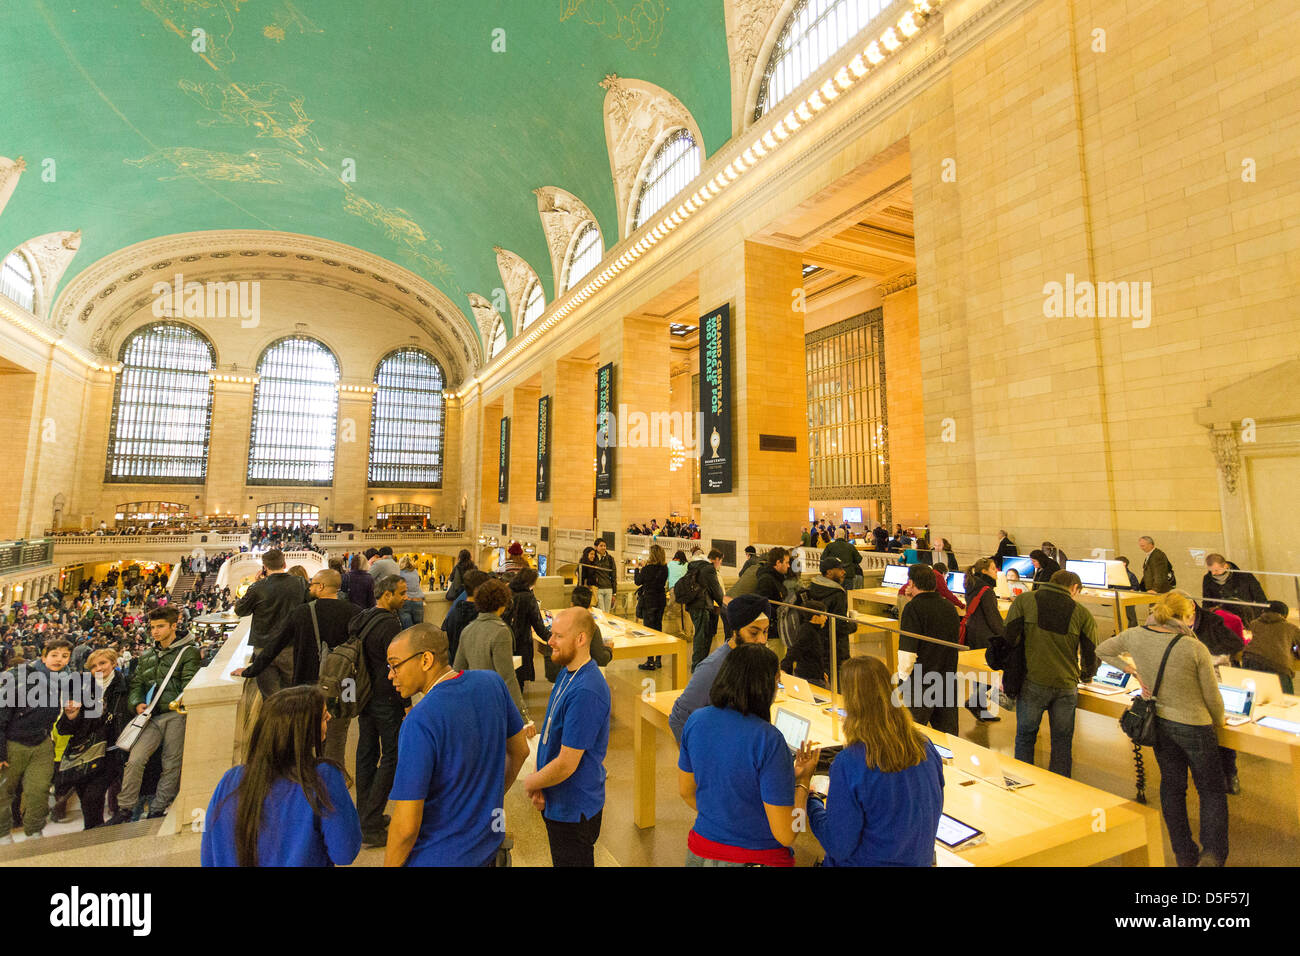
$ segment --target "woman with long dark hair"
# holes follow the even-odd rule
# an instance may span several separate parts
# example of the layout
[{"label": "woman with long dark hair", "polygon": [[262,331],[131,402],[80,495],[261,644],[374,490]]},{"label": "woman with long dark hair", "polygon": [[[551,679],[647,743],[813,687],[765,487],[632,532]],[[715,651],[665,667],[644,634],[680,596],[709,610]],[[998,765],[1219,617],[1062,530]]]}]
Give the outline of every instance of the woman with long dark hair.
[{"label": "woman with long dark hair", "polygon": [[583,549],[578,568],[578,584],[592,589],[594,594],[596,590],[596,584],[597,570],[594,566],[598,557],[595,547],[588,546]]},{"label": "woman with long dark hair", "polygon": [[283,689],[265,700],[250,738],[247,761],[224,774],[208,806],[201,848],[202,866],[326,866],[351,864],[360,851],[362,838],[359,817],[348,791],[348,781],[342,768],[325,758],[323,744],[329,719],[325,696],[316,686],[299,686]]},{"label": "woman with long dark hair", "polygon": [[[635,570],[634,582],[640,590],[641,595],[640,600],[641,618],[646,627],[656,631],[662,631],[662,623],[667,600],[667,586],[669,571],[665,552],[659,544],[653,544],[649,550],[649,562]],[[646,661],[638,666],[641,670],[652,670],[661,667],[661,656],[649,656]]]},{"label": "woman with long dark hair", "polygon": [[448,603],[454,603],[465,590],[464,579],[464,574],[475,567],[470,550],[462,549],[459,553],[457,560],[452,572],[445,596]]},{"label": "woman with long dark hair", "polygon": [[1049,582],[1053,574],[1062,569],[1055,560],[1040,549],[1033,549],[1029,555],[1035,567],[1035,572],[1033,577],[1034,585],[1032,589],[1036,590],[1039,584]]},{"label": "woman with long dark hair", "polygon": [[891,673],[878,658],[857,656],[841,664],[840,679],[846,713],[844,732],[846,746],[831,764],[829,796],[812,795],[808,801],[809,822],[814,836],[826,851],[825,866],[929,866],[933,864],[935,839],[943,804],[943,764],[931,741],[917,729],[907,708],[893,705]]}]

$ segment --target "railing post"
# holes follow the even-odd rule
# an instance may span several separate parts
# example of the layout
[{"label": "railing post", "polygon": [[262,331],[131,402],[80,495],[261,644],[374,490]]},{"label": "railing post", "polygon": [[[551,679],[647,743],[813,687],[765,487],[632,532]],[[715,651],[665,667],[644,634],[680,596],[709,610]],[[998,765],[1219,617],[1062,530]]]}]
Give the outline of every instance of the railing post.
[{"label": "railing post", "polygon": [[831,689],[833,694],[838,694],[838,652],[836,627],[837,621],[835,617],[830,617],[830,651]]}]

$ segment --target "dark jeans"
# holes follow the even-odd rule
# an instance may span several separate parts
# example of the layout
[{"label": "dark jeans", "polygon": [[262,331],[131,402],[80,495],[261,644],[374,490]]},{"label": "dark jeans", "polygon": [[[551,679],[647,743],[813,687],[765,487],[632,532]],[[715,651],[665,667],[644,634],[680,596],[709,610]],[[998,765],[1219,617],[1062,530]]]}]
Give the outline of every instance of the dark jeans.
[{"label": "dark jeans", "polygon": [[260,672],[254,679],[259,691],[264,699],[268,698],[283,688],[292,686],[293,655],[294,651],[292,645],[284,648],[265,669]]},{"label": "dark jeans", "polygon": [[1155,753],[1161,776],[1160,791],[1161,810],[1170,835],[1170,840],[1179,866],[1195,866],[1200,852],[1191,834],[1186,802],[1187,776],[1189,768],[1198,793],[1200,808],[1200,837],[1203,848],[1225,862],[1228,854],[1228,810],[1225,779],[1220,751],[1213,727],[1182,724],[1157,717]]},{"label": "dark jeans", "polygon": [[356,755],[356,791],[358,811],[363,834],[376,834],[385,830],[382,819],[394,778],[397,760],[397,743],[403,715],[399,704],[373,698],[358,718],[359,737]]},{"label": "dark jeans", "polygon": [[[648,628],[657,631],[662,631],[662,621],[665,610],[664,606],[658,607],[647,607],[643,609],[643,615],[642,620],[644,625]],[[647,659],[657,663],[661,659],[657,654]]]},{"label": "dark jeans", "polygon": [[82,810],[84,821],[84,829],[90,829],[102,825],[104,821],[104,807],[107,793],[112,786],[121,782],[123,771],[123,764],[117,760],[112,760],[107,768],[95,776],[79,784],[75,788]]},{"label": "dark jeans", "polygon": [[692,671],[709,655],[714,635],[716,631],[716,617],[709,608],[705,608],[697,610],[691,610],[690,615],[694,629],[693,648],[691,667]]},{"label": "dark jeans", "polygon": [[1078,693],[1076,687],[1056,688],[1037,684],[1026,678],[1016,702],[1016,730],[1015,759],[1030,763],[1034,762],[1035,746],[1044,711],[1048,714],[1051,744],[1049,766],[1049,771],[1068,777],[1072,774],[1072,744]]},{"label": "dark jeans", "polygon": [[424,605],[423,600],[406,600],[399,612],[399,619],[404,629],[413,626],[418,623],[423,623],[424,613]]},{"label": "dark jeans", "polygon": [[590,818],[583,817],[579,822],[559,822],[544,818],[554,867],[594,867],[594,845],[599,835],[603,813],[603,809]]},{"label": "dark jeans", "polygon": [[927,691],[927,681],[923,679],[917,682],[915,669],[899,689],[901,700],[909,709],[915,722],[920,725],[928,725],[939,731],[956,735],[959,731],[958,709],[956,700],[950,700],[946,682],[942,691],[942,700],[937,705],[932,695],[936,692],[932,687]]}]

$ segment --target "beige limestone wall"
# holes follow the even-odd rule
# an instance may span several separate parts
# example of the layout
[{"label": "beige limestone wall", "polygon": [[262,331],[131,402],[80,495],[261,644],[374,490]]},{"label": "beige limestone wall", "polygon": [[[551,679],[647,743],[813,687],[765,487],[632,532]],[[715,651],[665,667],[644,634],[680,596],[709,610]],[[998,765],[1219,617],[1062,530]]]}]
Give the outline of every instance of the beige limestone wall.
[{"label": "beige limestone wall", "polygon": [[6,425],[0,432],[0,457],[6,464],[0,471],[0,539],[6,540],[24,537],[27,531],[21,523],[24,516],[25,478],[27,474],[33,409],[37,378],[35,374],[13,367],[5,367],[0,375],[0,408],[5,409]]},{"label": "beige limestone wall", "polygon": [[595,474],[592,464],[596,449],[596,408],[595,385],[596,362],[563,358],[555,362],[552,438],[551,515],[556,528],[592,529]]},{"label": "beige limestone wall", "polygon": [[923,393],[917,289],[913,286],[886,296],[883,303],[883,324],[886,367],[886,403],[888,426],[888,454],[891,509],[891,525],[900,523],[907,527],[919,527],[929,520],[930,508],[926,450],[925,412]]}]

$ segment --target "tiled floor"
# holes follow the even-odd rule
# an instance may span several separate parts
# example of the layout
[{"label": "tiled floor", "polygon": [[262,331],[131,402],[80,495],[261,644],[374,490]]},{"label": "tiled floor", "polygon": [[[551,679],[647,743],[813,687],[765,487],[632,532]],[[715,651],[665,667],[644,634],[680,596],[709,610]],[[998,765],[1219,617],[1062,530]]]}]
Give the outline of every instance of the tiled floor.
[{"label": "tiled floor", "polygon": [[[647,673],[637,670],[635,661],[619,661],[606,669],[614,696],[614,716],[606,764],[608,779],[601,838],[596,846],[598,866],[680,866],[684,860],[686,838],[694,816],[676,793],[676,748],[670,734],[659,734],[656,827],[640,831],[632,820],[632,717],[635,694]],[[1230,866],[1300,864],[1300,812],[1295,803],[1290,766],[1240,754],[1239,771],[1243,794],[1230,797]],[[107,836],[101,831],[93,845],[32,858],[15,848],[0,848],[0,865],[198,865],[198,834],[187,833],[179,837],[140,836],[132,840],[98,843]],[[1114,720],[1082,712],[1077,715],[1074,749],[1074,779],[1131,799],[1135,788],[1132,752]],[[548,866],[550,862],[545,830],[540,817],[516,785],[506,796],[506,823],[515,840],[515,866]],[[964,710],[961,715],[961,735],[1010,756],[1014,749],[1015,716],[1007,712],[999,723],[979,724]],[[524,688],[532,712],[542,715],[551,685],[541,680]],[[1149,802],[1159,805],[1159,771],[1149,749],[1145,761]],[[815,841],[805,836],[795,845],[798,864],[811,864],[819,854]],[[79,831],[82,823],[74,800],[72,821],[46,826],[49,836]],[[363,850],[355,865],[381,866],[382,849]],[[1036,763],[1047,765],[1047,733],[1045,720]],[[669,689],[668,669],[653,673],[660,689]],[[1189,786],[1189,806],[1195,831],[1196,803],[1195,789]],[[1165,835],[1166,863],[1174,863]],[[21,846],[22,834],[15,832],[15,840]]]}]

